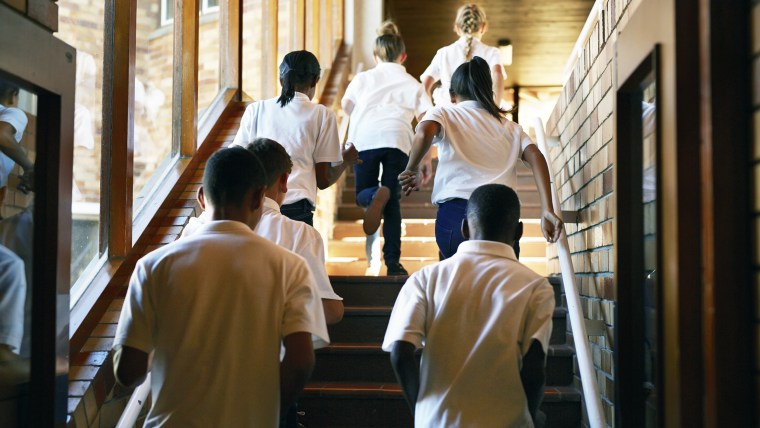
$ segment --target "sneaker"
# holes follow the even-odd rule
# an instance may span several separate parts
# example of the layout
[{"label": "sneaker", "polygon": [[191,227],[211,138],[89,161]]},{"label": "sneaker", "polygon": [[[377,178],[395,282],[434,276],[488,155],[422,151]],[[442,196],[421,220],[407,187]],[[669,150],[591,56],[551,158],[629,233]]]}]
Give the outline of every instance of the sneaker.
[{"label": "sneaker", "polygon": [[363,223],[363,229],[366,235],[370,235],[374,234],[380,226],[385,206],[390,198],[390,189],[385,186],[380,186],[372,201],[365,211]]},{"label": "sneaker", "polygon": [[407,276],[409,275],[405,268],[404,268],[402,264],[401,264],[397,262],[395,263],[391,263],[387,265],[387,276]]}]

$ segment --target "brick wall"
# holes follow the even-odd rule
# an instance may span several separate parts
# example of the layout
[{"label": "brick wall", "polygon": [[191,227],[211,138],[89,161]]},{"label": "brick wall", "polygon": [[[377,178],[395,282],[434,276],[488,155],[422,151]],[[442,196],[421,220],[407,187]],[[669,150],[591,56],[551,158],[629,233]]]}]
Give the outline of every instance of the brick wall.
[{"label": "brick wall", "polygon": [[753,74],[753,116],[754,142],[752,154],[753,170],[753,194],[754,232],[754,254],[753,261],[755,273],[754,289],[755,295],[755,354],[755,369],[754,374],[756,390],[755,396],[757,400],[755,407],[755,420],[760,422],[760,286],[760,2],[753,1],[751,18],[752,34],[751,47]]},{"label": "brick wall", "polygon": [[41,25],[52,32],[57,31],[58,19],[58,8],[56,0],[0,0],[3,3],[17,10],[30,19]]},{"label": "brick wall", "polygon": [[[561,145],[550,150],[549,160],[552,164],[562,210],[579,211],[580,223],[567,225],[568,240],[585,318],[604,321],[606,329],[603,335],[590,337],[591,351],[607,421],[611,427],[614,423],[614,375],[613,360],[615,292],[613,249],[613,224],[615,216],[615,205],[613,184],[614,124],[612,113],[615,100],[614,80],[616,75],[615,62],[615,43],[618,32],[622,30],[639,0],[607,0],[602,3],[602,7],[564,87],[558,102],[547,124],[547,135],[560,136]],[[550,246],[548,251],[550,275],[561,275],[556,247]]]}]

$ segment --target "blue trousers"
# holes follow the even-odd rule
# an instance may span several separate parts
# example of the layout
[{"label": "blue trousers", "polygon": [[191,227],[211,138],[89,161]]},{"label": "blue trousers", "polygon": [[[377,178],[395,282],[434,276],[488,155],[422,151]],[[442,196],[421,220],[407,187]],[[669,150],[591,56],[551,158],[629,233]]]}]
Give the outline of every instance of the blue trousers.
[{"label": "blue trousers", "polygon": [[311,204],[307,199],[302,199],[293,203],[284,205],[281,206],[281,213],[292,220],[303,222],[313,227],[313,213],[314,209]]},{"label": "blue trousers", "polygon": [[459,246],[465,239],[461,232],[462,221],[466,218],[467,200],[457,198],[439,204],[436,217],[435,232],[436,242],[439,248],[441,259],[446,259],[455,254]]},{"label": "blue trousers", "polygon": [[[383,255],[386,265],[399,262],[401,241],[401,220],[400,201],[401,191],[398,176],[405,169],[408,162],[408,156],[400,150],[393,148],[381,148],[363,151],[358,154],[363,163],[354,166],[355,177],[356,199],[357,205],[366,208],[371,202],[380,185],[389,187],[391,196],[384,209],[383,216],[384,220],[382,228],[384,237]],[[380,174],[380,165],[382,165],[382,176],[378,183],[378,178]]]}]

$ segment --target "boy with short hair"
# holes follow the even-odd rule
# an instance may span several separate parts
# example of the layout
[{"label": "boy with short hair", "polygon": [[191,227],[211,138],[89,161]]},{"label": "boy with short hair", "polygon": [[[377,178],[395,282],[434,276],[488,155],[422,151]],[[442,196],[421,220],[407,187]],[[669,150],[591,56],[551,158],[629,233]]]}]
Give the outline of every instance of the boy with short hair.
[{"label": "boy with short hair", "polygon": [[[554,292],[547,280],[519,263],[511,245],[522,233],[519,222],[519,199],[513,190],[499,183],[478,187],[470,197],[461,232],[470,240],[462,243],[455,255],[444,261],[424,268],[410,277],[402,289],[395,304],[382,348],[391,353],[391,362],[415,417],[415,427],[485,426],[532,427],[542,398],[545,373],[545,359],[552,327]],[[417,363],[414,353],[417,348],[423,348],[421,365]]]},{"label": "boy with short hair", "polygon": [[28,121],[26,114],[21,110],[17,108],[20,87],[0,78],[0,205],[2,205],[6,194],[8,178],[14,165],[18,163],[23,170],[19,189],[25,193],[34,189],[34,165],[19,144],[21,140]]},{"label": "boy with short hair", "polygon": [[[249,226],[256,224],[261,216],[266,178],[262,165],[253,153],[240,147],[219,150],[207,161],[203,181],[206,205],[212,221],[200,227],[194,236],[170,244],[149,254],[139,261],[132,276],[114,341],[114,366],[117,380],[127,386],[135,386],[145,378],[152,352],[152,405],[144,426],[277,426],[280,409],[287,409],[308,380],[314,363],[312,334],[328,342],[324,317],[310,272],[302,258],[253,233]],[[280,363],[280,343],[286,348]]]}]

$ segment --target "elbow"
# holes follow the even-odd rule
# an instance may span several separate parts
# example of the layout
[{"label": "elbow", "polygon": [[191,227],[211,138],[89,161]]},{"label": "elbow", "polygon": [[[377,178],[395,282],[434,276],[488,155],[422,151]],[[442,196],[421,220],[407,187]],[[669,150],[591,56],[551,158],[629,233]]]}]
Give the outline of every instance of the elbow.
[{"label": "elbow", "polygon": [[114,370],[115,377],[118,383],[123,386],[127,388],[133,388],[141,384],[144,380],[146,376],[147,372],[145,371],[134,370],[124,366],[125,365],[117,365]]},{"label": "elbow", "polygon": [[344,306],[341,300],[334,300],[322,299],[326,324],[331,325],[336,324],[341,321],[344,315]]},{"label": "elbow", "polygon": [[320,190],[324,190],[328,188],[331,184],[328,179],[324,178],[317,177],[317,188]]}]

